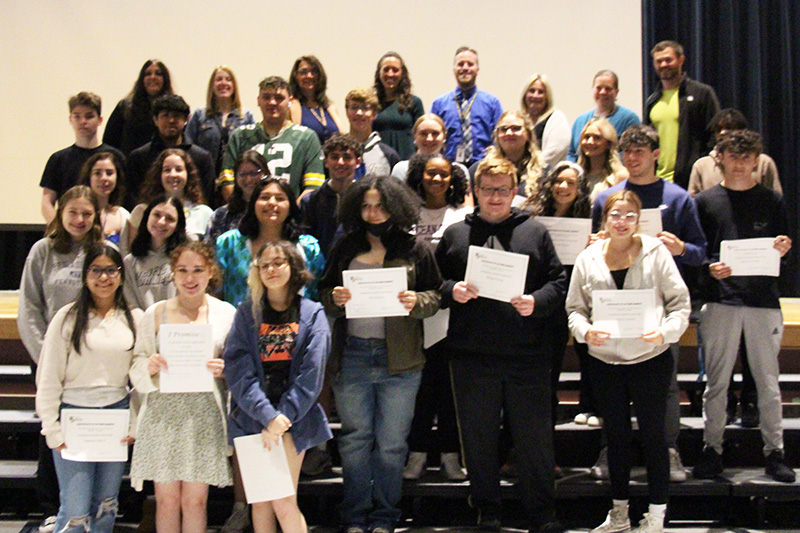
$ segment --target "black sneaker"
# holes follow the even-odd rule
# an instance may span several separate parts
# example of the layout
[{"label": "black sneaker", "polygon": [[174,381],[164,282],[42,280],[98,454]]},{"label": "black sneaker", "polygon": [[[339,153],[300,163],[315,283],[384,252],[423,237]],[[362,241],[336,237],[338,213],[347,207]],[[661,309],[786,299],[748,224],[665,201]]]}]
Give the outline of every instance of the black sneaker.
[{"label": "black sneaker", "polygon": [[757,428],[760,423],[760,418],[758,408],[756,404],[749,402],[742,403],[742,413],[740,425],[745,428]]},{"label": "black sneaker", "polygon": [[782,451],[778,450],[773,450],[766,458],[766,462],[765,473],[777,481],[787,483],[793,483],[796,479],[796,474],[787,464],[784,458]]},{"label": "black sneaker", "polygon": [[723,470],[722,457],[711,447],[706,445],[699,460],[693,468],[693,476],[697,479],[713,479],[722,474]]},{"label": "black sneaker", "polygon": [[489,510],[479,510],[477,523],[478,529],[484,531],[497,532],[501,531],[502,526],[500,518],[496,512]]},{"label": "black sneaker", "polygon": [[529,533],[563,533],[565,530],[565,528],[561,522],[556,520],[554,521],[548,522],[537,527],[533,527],[529,529]]}]

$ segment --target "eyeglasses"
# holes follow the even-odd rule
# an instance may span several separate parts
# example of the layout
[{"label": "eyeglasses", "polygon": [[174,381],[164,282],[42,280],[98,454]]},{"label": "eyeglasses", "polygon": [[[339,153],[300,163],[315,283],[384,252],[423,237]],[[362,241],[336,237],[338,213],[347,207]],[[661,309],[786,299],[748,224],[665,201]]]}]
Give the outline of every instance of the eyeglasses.
[{"label": "eyeglasses", "polygon": [[364,104],[353,103],[346,106],[346,109],[356,112],[361,111],[365,113],[373,109],[369,106],[370,105]]},{"label": "eyeglasses", "polygon": [[120,275],[121,271],[121,267],[89,267],[87,274],[89,277],[96,278],[100,278],[104,274],[110,279],[116,278]]},{"label": "eyeglasses", "polygon": [[306,68],[302,68],[297,71],[298,76],[299,75],[307,75],[312,74],[317,75],[318,73],[317,69],[311,68],[312,69]]},{"label": "eyeglasses", "polygon": [[498,126],[497,129],[499,134],[513,133],[515,134],[519,133],[523,131],[523,125],[509,125],[507,126]]},{"label": "eyeglasses", "polygon": [[272,269],[278,270],[288,265],[288,260],[284,258],[280,258],[274,260],[270,262],[254,262],[254,265],[262,272],[266,272]]},{"label": "eyeglasses", "polygon": [[262,169],[257,169],[257,170],[245,172],[239,172],[237,176],[246,179],[253,178],[257,178],[262,177],[264,173]]},{"label": "eyeglasses", "polygon": [[628,223],[633,223],[637,222],[639,218],[639,214],[633,212],[623,213],[619,211],[614,210],[614,211],[609,212],[608,216],[612,221],[616,222],[622,220]]},{"label": "eyeglasses", "polygon": [[506,198],[512,193],[512,189],[504,187],[490,187],[479,187],[479,190],[482,196],[491,197],[496,193],[499,197]]}]

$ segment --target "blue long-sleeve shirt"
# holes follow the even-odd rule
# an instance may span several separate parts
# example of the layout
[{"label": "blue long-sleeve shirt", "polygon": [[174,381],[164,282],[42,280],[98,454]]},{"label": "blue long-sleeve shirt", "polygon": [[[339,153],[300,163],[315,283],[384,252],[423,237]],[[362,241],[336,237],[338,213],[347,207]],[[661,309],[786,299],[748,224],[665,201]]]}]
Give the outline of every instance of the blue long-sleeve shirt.
[{"label": "blue long-sleeve shirt", "polygon": [[437,98],[432,104],[431,112],[442,118],[447,129],[447,138],[444,153],[450,160],[455,161],[457,150],[463,139],[458,104],[463,99],[468,100],[475,97],[470,109],[470,120],[472,136],[472,155],[470,161],[458,161],[468,166],[483,159],[485,151],[492,143],[492,133],[503,111],[499,99],[488,93],[481,91],[474,87],[467,91],[457,88]]}]

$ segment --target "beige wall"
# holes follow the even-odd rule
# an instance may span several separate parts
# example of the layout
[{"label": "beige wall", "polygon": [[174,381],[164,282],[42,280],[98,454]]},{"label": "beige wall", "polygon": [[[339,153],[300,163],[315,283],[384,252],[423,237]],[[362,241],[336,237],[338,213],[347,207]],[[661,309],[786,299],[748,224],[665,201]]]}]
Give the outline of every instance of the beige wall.
[{"label": "beige wall", "polygon": [[329,80],[329,94],[341,109],[346,92],[357,85],[370,85],[377,60],[387,50],[399,51],[408,65],[416,92],[428,110],[434,98],[454,86],[451,68],[453,51],[464,43],[479,50],[481,65],[478,87],[499,96],[505,108],[517,108],[523,82],[533,72],[547,73],[553,83],[556,105],[566,113],[570,121],[592,106],[590,87],[592,75],[601,68],[616,70],[621,80],[620,103],[641,113],[641,13],[639,0],[616,0],[612,2],[521,0],[463,0],[457,3],[445,0],[368,1],[302,0],[295,2],[252,0],[174,2],[166,0],[5,0],[0,21],[0,57],[3,64],[0,141],[0,223],[41,223],[39,178],[49,154],[74,142],[65,100],[80,90],[91,90],[103,96],[105,117],[130,89],[145,58],[160,57],[171,70],[174,89],[194,107],[204,105],[207,80],[213,66],[222,63],[231,66],[238,77],[245,106],[255,111],[257,81],[269,74],[287,75],[296,56],[315,53],[325,65]]}]

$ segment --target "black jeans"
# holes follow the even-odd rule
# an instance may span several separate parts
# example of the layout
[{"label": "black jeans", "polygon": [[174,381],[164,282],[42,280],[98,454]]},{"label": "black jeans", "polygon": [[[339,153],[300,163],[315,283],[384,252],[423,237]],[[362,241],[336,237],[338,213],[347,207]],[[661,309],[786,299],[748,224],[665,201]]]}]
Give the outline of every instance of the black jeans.
[{"label": "black jeans", "polygon": [[500,356],[469,352],[451,353],[451,369],[460,431],[470,483],[473,504],[484,511],[499,513],[501,503],[499,451],[499,437],[502,412],[507,415],[517,456],[520,481],[521,496],[534,527],[555,520],[554,495],[552,427],[550,417],[550,368],[549,353],[532,353],[527,356]]},{"label": "black jeans", "polygon": [[599,411],[604,420],[604,427],[608,441],[608,460],[613,499],[629,499],[629,484],[631,465],[631,441],[632,437],[631,414],[631,401],[635,409],[647,471],[650,503],[663,504],[667,503],[669,480],[669,459],[665,433],[666,398],[672,371],[673,357],[669,349],[657,356],[638,364],[607,364],[593,357],[588,359],[592,387]]}]

